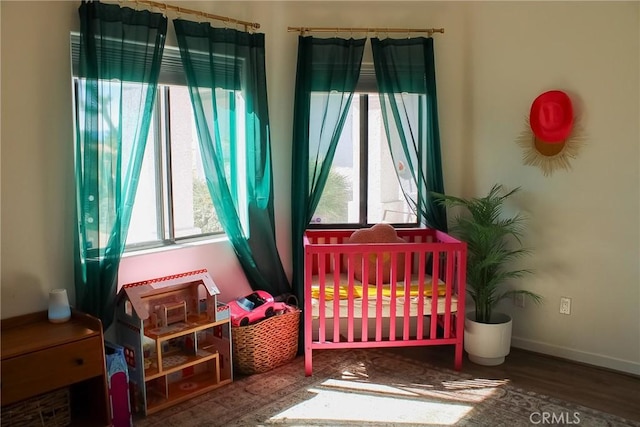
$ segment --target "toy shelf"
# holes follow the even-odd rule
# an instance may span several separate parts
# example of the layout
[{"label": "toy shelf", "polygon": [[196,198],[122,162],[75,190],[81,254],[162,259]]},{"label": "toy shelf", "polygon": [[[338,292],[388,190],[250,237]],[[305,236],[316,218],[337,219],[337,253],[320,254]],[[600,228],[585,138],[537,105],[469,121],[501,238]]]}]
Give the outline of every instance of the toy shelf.
[{"label": "toy shelf", "polygon": [[[154,349],[145,360],[145,365],[150,361],[151,365],[144,370],[144,384],[146,399],[146,414],[151,414],[194,396],[207,392],[231,382],[231,374],[227,371],[221,375],[220,359],[222,351],[230,355],[229,341],[221,338],[216,338],[224,335],[228,336],[230,323],[228,318],[218,322],[178,324],[176,329],[169,327],[170,331],[163,331],[159,333],[153,331],[144,333],[146,342],[154,341],[150,347]],[[226,335],[222,329],[227,329]],[[150,337],[156,337],[155,341]]]},{"label": "toy shelf", "polygon": [[128,366],[132,399],[132,408],[147,415],[232,382],[233,378],[231,339],[231,325],[228,307],[217,302],[218,290],[206,270],[190,272],[124,285],[120,295],[117,313],[117,332],[119,344],[123,346]]},{"label": "toy shelf", "polygon": [[189,322],[182,322],[163,327],[156,328],[149,330],[145,330],[144,335],[153,340],[161,342],[185,335],[187,333],[195,332],[228,322],[228,318],[217,322],[212,322],[205,318],[203,319],[199,318],[195,321],[192,317]]},{"label": "toy shelf", "polygon": [[165,381],[166,377],[160,377],[155,380],[158,384],[151,382],[147,388],[147,414],[151,414],[159,411],[191,398],[195,395],[205,393],[220,387],[221,383],[206,373],[195,375],[185,380],[168,383]]},{"label": "toy shelf", "polygon": [[150,414],[191,397],[214,389],[231,382],[230,374],[221,377],[220,360],[220,351],[225,351],[220,339],[216,340],[216,335],[222,335],[222,328],[229,328],[229,319],[213,322],[201,322],[179,323],[145,332],[145,340],[154,342],[150,346],[154,351],[145,358],[145,362],[151,361],[151,365],[144,370],[144,385],[147,402],[146,413]]},{"label": "toy shelf", "polygon": [[184,361],[179,363],[172,363],[169,361],[163,359],[162,364],[162,369],[158,371],[157,362],[153,363],[149,369],[145,369],[145,380],[147,381],[176,372],[188,367],[193,366],[214,358],[218,358],[218,352],[212,353],[201,350],[195,355],[190,355],[184,356]]}]

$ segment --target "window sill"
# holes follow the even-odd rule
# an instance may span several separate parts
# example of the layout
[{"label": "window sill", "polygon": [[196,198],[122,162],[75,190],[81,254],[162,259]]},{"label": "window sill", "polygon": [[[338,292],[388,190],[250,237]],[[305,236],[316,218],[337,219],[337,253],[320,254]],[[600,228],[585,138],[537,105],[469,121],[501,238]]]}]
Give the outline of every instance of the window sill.
[{"label": "window sill", "polygon": [[184,240],[177,243],[172,243],[151,248],[145,248],[129,250],[122,255],[122,258],[132,258],[134,257],[167,252],[196,247],[221,243],[229,243],[229,238],[223,234],[222,235],[218,235],[205,239]]}]

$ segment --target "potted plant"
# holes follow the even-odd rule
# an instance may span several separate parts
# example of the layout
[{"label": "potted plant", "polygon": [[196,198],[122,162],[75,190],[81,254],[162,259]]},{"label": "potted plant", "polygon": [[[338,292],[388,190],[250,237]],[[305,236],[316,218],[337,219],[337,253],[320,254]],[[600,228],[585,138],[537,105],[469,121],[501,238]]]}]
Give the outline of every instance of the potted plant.
[{"label": "potted plant", "polygon": [[525,217],[519,213],[507,218],[503,211],[505,200],[517,192],[519,187],[505,193],[503,185],[497,184],[492,187],[487,196],[479,198],[461,198],[434,192],[435,199],[447,208],[462,208],[463,212],[458,213],[453,220],[450,230],[451,234],[467,243],[467,292],[474,302],[476,310],[466,314],[465,323],[465,348],[472,362],[484,365],[500,365],[509,353],[511,340],[511,317],[504,313],[495,312],[494,307],[502,300],[521,296],[537,303],[541,302],[541,296],[527,290],[504,288],[508,281],[519,278],[531,272],[526,269],[515,269],[510,266],[513,261],[530,253],[522,246],[521,239]]}]

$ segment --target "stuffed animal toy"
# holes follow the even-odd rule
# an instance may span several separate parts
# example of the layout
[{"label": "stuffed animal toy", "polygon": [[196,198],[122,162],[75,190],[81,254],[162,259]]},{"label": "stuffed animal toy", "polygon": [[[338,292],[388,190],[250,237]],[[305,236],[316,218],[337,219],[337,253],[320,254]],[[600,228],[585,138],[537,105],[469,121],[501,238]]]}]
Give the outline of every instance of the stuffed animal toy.
[{"label": "stuffed animal toy", "polygon": [[[355,230],[346,243],[353,244],[390,243],[405,243],[407,242],[398,236],[395,229],[391,225],[384,223],[379,223],[370,228]],[[375,284],[376,282],[378,254],[372,252],[368,258],[368,283]],[[391,261],[391,253],[385,251],[382,255],[381,265],[384,284],[388,284],[390,279]],[[396,258],[397,262],[397,280],[404,280],[405,260],[404,253],[398,253]],[[356,267],[354,273],[354,277],[358,280],[363,281],[362,260],[362,254],[356,254],[354,258]]]}]

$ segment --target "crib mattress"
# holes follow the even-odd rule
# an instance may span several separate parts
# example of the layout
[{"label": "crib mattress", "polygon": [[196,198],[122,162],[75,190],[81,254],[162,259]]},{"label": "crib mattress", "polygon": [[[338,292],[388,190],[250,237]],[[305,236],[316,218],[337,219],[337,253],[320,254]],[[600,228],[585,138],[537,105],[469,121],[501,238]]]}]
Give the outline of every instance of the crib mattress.
[{"label": "crib mattress", "polygon": [[[405,315],[405,307],[408,306],[408,315],[414,317],[419,314],[420,298],[416,293],[417,284],[413,283],[410,295],[404,296],[404,289],[396,289],[395,308],[395,317],[401,317]],[[341,277],[341,287],[337,303],[338,317],[343,318],[348,317],[349,309],[349,301],[346,297],[348,280],[345,273]],[[333,283],[328,277],[325,289],[324,314],[325,318],[333,318],[335,313],[334,288]],[[354,281],[355,288],[354,293],[357,297],[353,301],[353,316],[358,319],[363,317],[363,305],[365,305],[365,299],[361,297],[362,291],[362,286],[360,282]],[[389,317],[394,310],[392,306],[392,296],[390,288],[387,284],[380,299],[382,317]],[[319,278],[314,276],[312,285],[311,300],[313,318],[319,318]],[[367,318],[375,317],[377,310],[377,298],[375,298],[375,285],[368,285],[369,296],[366,300]],[[446,314],[446,301],[444,283],[440,281],[439,288],[439,294],[437,298],[437,314]],[[422,314],[426,316],[431,314],[432,297],[422,298],[423,302]],[[451,295],[450,312],[454,314],[457,310],[458,296]],[[431,277],[425,277],[425,290],[431,295]]]}]

